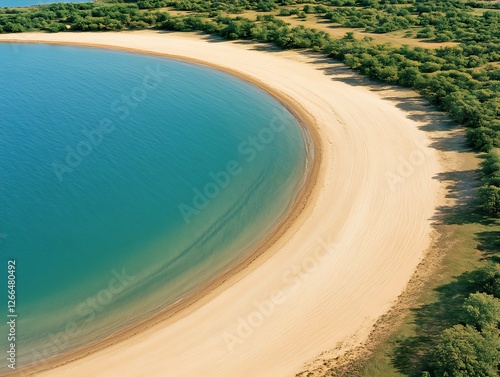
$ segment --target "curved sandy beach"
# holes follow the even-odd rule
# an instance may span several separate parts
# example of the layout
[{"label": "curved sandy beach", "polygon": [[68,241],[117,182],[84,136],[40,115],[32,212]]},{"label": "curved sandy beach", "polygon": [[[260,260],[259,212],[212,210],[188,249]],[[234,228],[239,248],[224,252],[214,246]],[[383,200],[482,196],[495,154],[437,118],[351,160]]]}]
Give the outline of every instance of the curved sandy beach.
[{"label": "curved sandy beach", "polygon": [[299,372],[305,363],[342,343],[341,349],[352,347],[365,339],[378,317],[385,313],[405,287],[430,242],[431,220],[437,203],[439,183],[433,178],[440,170],[437,153],[430,147],[426,134],[396,105],[363,87],[349,85],[330,76],[296,52],[267,52],[256,49],[254,44],[231,42],[208,41],[202,36],[147,31],[143,32],[34,34],[0,35],[0,41],[37,41],[95,45],[138,50],[196,60],[244,75],[253,81],[264,83],[314,119],[322,156],[315,187],[304,209],[283,235],[257,262],[229,279],[190,308],[123,341],[38,375],[55,377],[124,376],[227,377],[287,377]]}]

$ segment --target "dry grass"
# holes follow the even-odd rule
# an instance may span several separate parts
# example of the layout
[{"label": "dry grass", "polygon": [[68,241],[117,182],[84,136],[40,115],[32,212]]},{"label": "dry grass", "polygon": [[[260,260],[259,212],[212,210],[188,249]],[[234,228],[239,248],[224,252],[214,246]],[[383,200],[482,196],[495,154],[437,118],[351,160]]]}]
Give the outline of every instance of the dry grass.
[{"label": "dry grass", "polygon": [[293,26],[297,26],[301,25],[308,28],[312,28],[324,31],[336,38],[342,37],[348,32],[353,32],[356,38],[361,38],[368,37],[373,38],[373,41],[380,44],[389,43],[394,46],[401,46],[405,44],[415,47],[419,47],[433,49],[446,46],[454,46],[459,44],[455,42],[434,42],[426,40],[411,38],[405,38],[404,36],[407,30],[403,30],[389,33],[382,34],[365,32],[363,28],[346,28],[332,23],[318,15],[308,14],[306,19],[300,19],[295,16],[279,17]]},{"label": "dry grass", "polygon": [[[246,10],[239,14],[223,13],[224,16],[235,17],[240,16],[255,21],[259,15],[273,15],[286,22],[293,27],[298,26],[324,31],[334,38],[342,38],[348,32],[353,32],[356,38],[362,38],[367,37],[372,38],[374,43],[382,44],[389,43],[394,46],[399,47],[403,45],[408,45],[414,47],[420,47],[430,49],[434,49],[447,46],[455,46],[459,44],[455,42],[433,42],[428,40],[412,38],[405,38],[404,36],[407,30],[402,30],[384,34],[371,33],[365,32],[363,28],[348,28],[333,24],[319,15],[312,14],[308,14],[305,20],[294,15],[290,16],[278,16],[278,11],[258,12],[254,10]],[[193,14],[197,12],[183,11],[177,10],[172,7],[159,8],[159,10],[168,12],[175,16]],[[304,4],[294,6],[302,8]]]}]

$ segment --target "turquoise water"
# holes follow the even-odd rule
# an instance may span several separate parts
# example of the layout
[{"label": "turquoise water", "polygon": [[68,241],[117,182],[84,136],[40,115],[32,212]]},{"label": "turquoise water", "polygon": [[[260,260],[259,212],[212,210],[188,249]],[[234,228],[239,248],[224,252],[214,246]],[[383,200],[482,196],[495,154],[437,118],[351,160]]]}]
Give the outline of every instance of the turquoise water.
[{"label": "turquoise water", "polygon": [[91,0],[61,0],[57,1],[51,0],[1,0],[0,3],[0,7],[20,7],[36,5],[48,4],[60,2],[68,3],[73,2],[77,3],[86,2],[91,2]]},{"label": "turquoise water", "polygon": [[[0,249],[0,281],[7,282],[7,259],[16,259],[17,362],[19,366],[30,364],[82,345],[94,342],[179,300],[243,258],[254,244],[283,216],[301,184],[306,162],[306,149],[300,125],[276,100],[258,88],[223,72],[185,62],[117,51],[61,46],[17,44],[0,44]],[[2,353],[7,348],[6,326],[4,320],[0,343]],[[1,289],[1,312],[7,314],[6,289]],[[2,357],[1,370],[6,369],[6,360]]]}]

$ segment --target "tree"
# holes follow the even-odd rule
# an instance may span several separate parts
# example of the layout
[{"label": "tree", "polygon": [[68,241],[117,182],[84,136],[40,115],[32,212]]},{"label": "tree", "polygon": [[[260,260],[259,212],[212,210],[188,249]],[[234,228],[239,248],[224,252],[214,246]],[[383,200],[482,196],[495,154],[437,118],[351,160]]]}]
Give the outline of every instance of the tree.
[{"label": "tree", "polygon": [[4,27],[3,27],[6,32],[17,33],[24,32],[25,30],[23,26],[23,25],[15,23],[9,22],[7,22]]},{"label": "tree", "polygon": [[482,333],[471,326],[457,325],[444,331],[436,348],[432,353],[430,364],[435,376],[440,377],[497,377],[500,363],[500,338],[497,330],[491,330]]},{"label": "tree", "polygon": [[474,289],[478,291],[486,293],[500,299],[500,265],[496,264],[497,265],[491,265],[475,270],[470,274],[471,276],[470,282]]},{"label": "tree", "polygon": [[498,172],[500,172],[500,159],[498,155],[490,152],[487,157],[482,164],[484,174],[487,175],[492,175]]},{"label": "tree", "polygon": [[50,32],[58,32],[66,30],[66,26],[64,24],[56,23],[51,23],[48,28]]},{"label": "tree", "polygon": [[413,67],[406,67],[408,68],[404,68],[400,74],[399,78],[399,82],[400,84],[411,88],[419,76],[420,74],[417,68]]},{"label": "tree", "polygon": [[480,151],[486,152],[491,150],[494,146],[498,144],[499,140],[499,135],[493,130],[486,127],[479,127],[477,128],[469,129],[467,132],[467,138],[470,144],[475,150]]},{"label": "tree", "polygon": [[500,299],[496,298],[492,295],[484,293],[473,293],[464,301],[463,308],[462,321],[466,324],[473,326],[481,331],[490,327],[496,329],[500,322]]},{"label": "tree", "polygon": [[500,188],[492,185],[485,185],[480,188],[478,193],[479,197],[480,204],[484,211],[493,216],[500,217]]},{"label": "tree", "polygon": [[420,68],[421,72],[431,73],[434,72],[438,71],[442,68],[441,67],[438,63],[432,62],[424,62],[426,63],[422,64]]}]

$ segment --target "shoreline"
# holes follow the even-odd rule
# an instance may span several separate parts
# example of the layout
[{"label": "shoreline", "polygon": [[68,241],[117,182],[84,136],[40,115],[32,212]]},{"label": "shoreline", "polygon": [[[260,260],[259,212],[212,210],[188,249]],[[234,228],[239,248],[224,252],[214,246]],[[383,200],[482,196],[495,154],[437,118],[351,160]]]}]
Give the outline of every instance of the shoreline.
[{"label": "shoreline", "polygon": [[[255,253],[250,253],[246,259],[235,268],[225,272],[201,292],[195,293],[192,299],[181,303],[174,311],[171,307],[164,311],[159,312],[153,317],[122,331],[108,339],[101,342],[97,345],[93,344],[77,349],[71,353],[67,353],[51,360],[36,371],[31,368],[21,369],[14,373],[8,373],[5,375],[16,375],[30,369],[30,373],[34,373],[45,376],[45,372],[39,373],[40,371],[50,370],[49,375],[53,376],[78,375],[87,375],[99,370],[99,375],[106,375],[106,371],[103,367],[107,364],[108,368],[115,364],[110,360],[111,352],[114,352],[114,357],[116,363],[117,358],[126,362],[128,354],[134,349],[140,348],[144,353],[140,356],[135,357],[134,361],[136,366],[140,364],[141,356],[143,360],[147,359],[147,352],[152,350],[153,343],[158,344],[157,342],[162,337],[160,333],[166,332],[175,325],[180,326],[179,323],[189,321],[189,317],[199,314],[202,308],[205,310],[208,306],[215,306],[214,301],[220,301],[223,295],[227,296],[229,290],[237,292],[232,292],[234,297],[241,297],[243,289],[236,287],[249,278],[260,273],[260,277],[266,276],[266,273],[257,271],[266,267],[270,270],[275,270],[280,265],[277,261],[271,266],[271,262],[265,263],[269,260],[284,256],[279,254],[284,254],[283,249],[287,246],[293,246],[292,238],[296,238],[296,233],[301,234],[301,229],[308,221],[309,216],[319,213],[318,206],[326,204],[324,195],[327,186],[331,195],[340,194],[344,191],[344,197],[348,196],[339,179],[335,180],[332,167],[343,161],[334,161],[337,155],[345,157],[349,156],[346,152],[351,148],[357,152],[357,155],[363,157],[363,148],[356,148],[356,146],[348,143],[348,148],[344,148],[339,144],[343,141],[357,141],[356,137],[348,139],[346,135],[344,140],[337,141],[334,135],[344,133],[348,134],[348,126],[354,127],[353,121],[345,122],[341,114],[340,116],[334,111],[330,111],[336,118],[336,128],[328,134],[325,130],[325,119],[318,119],[314,111],[310,111],[307,105],[302,106],[302,102],[297,98],[281,90],[271,83],[267,83],[256,76],[254,72],[248,73],[245,69],[241,70],[234,68],[234,64],[225,63],[221,58],[216,56],[214,60],[219,60],[222,64],[220,65],[202,58],[198,58],[195,50],[192,50],[190,57],[182,54],[172,54],[146,48],[125,47],[121,44],[113,44],[113,38],[122,39],[119,35],[123,36],[121,43],[126,43],[127,35],[130,39],[132,33],[137,35],[138,42],[145,42],[148,38],[155,39],[154,43],[158,43],[160,39],[166,41],[171,37],[178,39],[180,44],[183,40],[188,41],[192,36],[183,37],[177,36],[172,37],[173,34],[163,34],[152,32],[142,32],[122,33],[91,34],[93,33],[73,33],[51,34],[35,34],[42,39],[29,39],[14,40],[19,35],[9,35],[5,38],[0,38],[0,42],[17,42],[61,44],[109,49],[122,50],[130,52],[160,56],[183,60],[211,67],[228,73],[241,78],[259,87],[269,93],[291,112],[299,122],[301,126],[307,130],[312,139],[314,156],[313,163],[307,174],[307,178],[297,197],[287,213],[277,226],[273,232],[255,247],[259,250]],[[419,250],[414,250],[401,260],[405,261],[411,260],[410,264],[413,268],[405,268],[405,271],[397,273],[397,270],[392,269],[392,274],[397,276],[397,280],[399,285],[404,287],[409,278],[408,272],[413,273],[416,262],[422,257],[423,253],[426,248],[422,249],[423,245],[428,245],[429,241],[429,227],[428,220],[431,213],[430,208],[431,200],[434,208],[436,198],[434,192],[431,198],[422,194],[421,198],[425,203],[425,213],[418,222],[421,226],[418,236],[414,236]],[[341,338],[354,339],[358,342],[367,336],[366,332],[370,329],[370,324],[389,308],[394,299],[394,293],[401,290],[392,286],[391,289],[386,288],[384,294],[379,294],[378,302],[375,306],[375,313],[368,312],[365,314],[373,316],[368,320],[366,318],[360,322],[361,317],[356,325],[352,324],[349,318],[344,319],[350,327],[347,331],[338,330],[342,334]],[[238,354],[239,358],[236,363],[230,374],[237,373],[244,373],[241,375],[256,375],[254,370],[264,370],[263,367],[268,372],[258,374],[259,376],[270,375],[288,375],[289,371],[285,373],[285,369],[299,371],[297,366],[306,360],[311,359],[312,354],[319,354],[318,350],[326,351],[325,345],[332,342],[324,337],[321,342],[322,346],[318,344],[311,348],[307,356],[299,360],[295,361],[295,366],[291,368],[288,366],[282,368],[277,371],[272,369],[273,365],[268,362],[260,367],[258,359],[254,360],[255,367],[251,366],[242,367],[237,362],[243,358]],[[358,221],[363,220],[363,216],[368,216],[365,212],[362,206],[356,204],[355,200],[347,201],[345,207],[347,214],[338,218],[333,217],[328,219],[323,218],[330,228],[324,228],[334,233],[339,233],[347,226],[348,220],[355,220],[354,223]],[[390,264],[391,258],[387,259],[387,251],[382,248],[372,247],[379,251],[370,256],[364,256],[363,253],[357,253],[357,259],[348,264],[349,255],[348,244],[345,250],[338,247],[335,241],[335,256],[336,262],[339,262],[340,268],[344,268],[349,272],[352,268],[356,267],[356,260],[360,262],[364,259],[364,263],[371,260],[374,265],[372,268],[380,265],[381,261],[373,258],[377,256],[385,258],[385,262]],[[220,360],[221,353],[214,352],[211,356],[210,354],[204,364],[203,359],[198,369],[191,368],[189,365],[175,365],[173,369],[178,371],[174,375],[191,376],[199,375],[200,371],[210,370],[212,372],[206,374],[207,376],[218,375],[210,369],[209,360]],[[303,236],[302,241],[307,239],[308,243],[302,242],[305,250],[309,246],[309,253],[312,254],[311,248],[320,241],[324,242],[324,239],[319,240],[311,236],[311,229],[308,234],[304,235],[306,231],[302,231]],[[426,168],[431,169],[421,176],[431,177],[430,170],[435,174],[437,167],[435,159],[434,161],[425,161]],[[303,338],[305,332],[307,335],[307,329],[303,329],[295,338],[298,342],[302,341],[304,345],[313,342],[313,335],[309,335],[310,339],[305,344]],[[336,288],[342,290],[343,285],[345,290],[344,296],[351,291],[345,283],[338,276]],[[413,233],[399,235],[394,235],[402,245],[409,243],[404,237],[409,237]],[[182,359],[182,355],[190,354],[190,348],[185,348],[174,355],[178,359]],[[370,276],[372,277],[372,283],[382,280],[375,269]],[[321,282],[325,283],[324,277],[321,281],[319,274],[307,276],[320,281],[315,286],[319,289]],[[277,339],[273,344],[282,347],[287,346],[289,342]],[[295,250],[295,255],[289,255],[300,261],[304,256],[299,251]],[[304,300],[302,296],[300,302],[290,307],[290,302],[286,303],[289,308],[293,308],[304,307],[299,303]],[[227,312],[227,304],[234,301],[226,300],[226,304],[217,307]],[[252,343],[263,344],[264,338],[256,342],[252,338],[244,343],[254,342]],[[79,38],[97,41],[96,43],[91,43],[75,40]],[[306,295],[313,299],[318,299],[310,289]],[[321,216],[317,216],[316,228],[322,225]],[[204,340],[193,337],[190,342],[196,344]],[[335,317],[331,314],[325,315],[324,322],[328,321]],[[106,43],[99,40],[102,35],[104,40],[109,35],[113,36]],[[66,364],[71,368],[69,374],[64,371],[64,367],[60,367]],[[402,153],[406,148],[398,148],[390,151],[394,152]],[[151,372],[147,375],[161,375],[154,373],[154,367],[148,366]],[[271,284],[274,288],[283,286],[283,282]],[[360,284],[366,284],[366,275],[356,287]],[[54,40],[58,38],[67,38],[71,41],[66,41]],[[364,180],[361,174],[357,183],[362,183]],[[359,311],[356,305],[351,305],[353,311]],[[327,158],[323,162],[324,151],[327,151]],[[351,275],[347,272],[343,278],[349,278]],[[301,287],[307,285],[308,281],[304,280]],[[228,46],[232,42],[219,42]],[[336,146],[341,150],[340,152],[334,148],[335,142],[337,142]],[[330,198],[328,203],[335,204],[335,201]],[[359,236],[351,231],[348,233],[352,236]],[[275,321],[275,325],[278,320],[271,318],[269,322]],[[246,350],[253,352],[254,347],[251,347]],[[370,165],[370,159],[366,159],[366,164]],[[203,41],[206,45],[207,51],[209,42]],[[396,201],[401,199],[395,193]],[[333,262],[327,261],[325,265],[329,263],[336,266]],[[363,201],[362,202],[369,206],[370,202]],[[81,369],[77,371],[74,371],[75,366]],[[396,220],[397,217],[395,213],[391,213]],[[351,212],[358,215],[348,216]],[[400,127],[395,121],[394,127]],[[121,366],[116,367],[131,371]],[[168,344],[163,347],[166,352]],[[312,315],[306,318],[311,321]],[[371,176],[369,172],[365,172],[367,176]],[[393,226],[396,226],[397,222],[392,222]],[[381,241],[386,242],[390,240],[382,239]],[[282,320],[287,317],[280,315]],[[331,109],[325,109],[325,114]],[[401,135],[406,135],[401,129]],[[412,142],[408,139],[409,145],[410,147]],[[351,170],[351,175],[357,174]],[[364,167],[366,165],[361,165],[356,168]],[[383,169],[377,172],[380,173],[385,171]],[[368,95],[363,98],[369,100]],[[228,354],[227,347],[224,353]],[[346,242],[350,240],[343,237]],[[296,293],[291,292],[290,297]],[[363,136],[363,131],[358,136]],[[269,297],[265,293],[263,297]],[[198,317],[204,317],[201,313]],[[181,337],[182,332],[177,333]],[[213,46],[214,50],[219,47]],[[376,177],[371,180],[377,181]],[[391,226],[389,221],[386,225]],[[368,136],[367,142],[371,140]],[[389,296],[392,298],[387,302]],[[343,271],[336,271],[340,274]],[[196,319],[190,322],[195,323]],[[344,171],[344,173],[349,173],[349,171]],[[336,239],[333,235],[331,239]],[[392,255],[395,259],[397,255]],[[200,347],[200,352],[204,348]],[[368,171],[369,166],[365,167]],[[430,183],[426,182],[427,187]],[[389,242],[386,246],[393,243]],[[412,245],[407,247],[411,249]],[[300,249],[299,246],[294,249]],[[75,363],[67,364],[73,361]],[[249,283],[246,284],[248,289]],[[229,317],[233,317],[230,313]],[[277,309],[284,309],[280,307]]]},{"label": "shoreline", "polygon": [[267,250],[289,229],[290,225],[296,221],[307,205],[316,187],[321,158],[320,138],[318,134],[315,120],[298,103],[259,80],[236,70],[230,69],[194,58],[184,57],[132,48],[86,43],[58,42],[42,42],[34,40],[10,41],[0,41],[0,43],[15,43],[42,44],[83,47],[126,52],[153,56],[177,60],[204,66],[229,74],[257,87],[273,97],[285,108],[290,112],[300,125],[306,150],[306,164],[297,194],[280,220],[260,239],[245,252],[245,256],[240,262],[226,269],[198,289],[151,315],[114,332],[108,337],[53,357],[38,367],[38,363],[19,368],[13,373],[0,373],[0,377],[14,375],[18,373],[27,376],[32,375],[70,363],[118,343],[163,322],[196,309],[196,305],[209,296],[217,294],[216,290],[224,285],[231,279],[238,279],[251,271],[246,271],[251,264],[262,263],[267,259],[265,255]]}]

